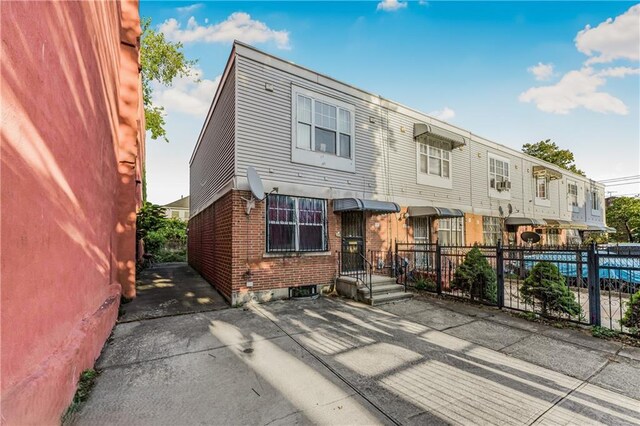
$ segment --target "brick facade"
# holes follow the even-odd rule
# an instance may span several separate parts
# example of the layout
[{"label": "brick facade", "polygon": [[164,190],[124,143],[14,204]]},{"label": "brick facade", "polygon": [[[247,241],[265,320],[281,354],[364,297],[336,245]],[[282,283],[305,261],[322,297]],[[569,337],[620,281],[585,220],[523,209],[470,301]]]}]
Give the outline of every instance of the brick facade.
[{"label": "brick facade", "polygon": [[232,291],[232,248],[234,225],[232,214],[233,210],[233,193],[229,192],[189,221],[188,244],[188,262],[196,270],[209,282],[214,285],[230,302]]},{"label": "brick facade", "polygon": [[[327,226],[328,248],[327,252],[311,253],[268,253],[266,246],[266,201],[257,201],[250,214],[246,214],[246,199],[252,198],[249,192],[233,190],[228,192],[210,206],[189,221],[188,263],[222,293],[232,305],[241,304],[252,299],[265,300],[289,297],[289,287],[313,285],[320,286],[332,285],[337,274],[337,252],[341,250],[341,215],[332,212],[332,200],[328,200]],[[405,217],[406,208],[402,208],[401,212],[388,214],[366,213],[365,217],[366,251],[393,251],[394,241],[413,242],[411,219]],[[482,215],[465,214],[465,244],[483,244]],[[433,219],[431,227],[432,242],[437,240],[438,221]],[[531,228],[519,227],[518,234]]]},{"label": "brick facade", "polygon": [[[245,213],[246,203],[244,199],[250,198],[250,192],[234,191],[229,192],[189,221],[188,263],[220,291],[233,304],[242,303],[254,297],[260,300],[268,300],[272,298],[288,297],[288,288],[293,286],[316,285],[331,285],[336,275],[336,251],[340,250],[340,215],[332,213],[331,201],[328,205],[328,251],[319,253],[290,254],[266,253],[266,238],[265,201],[257,202],[249,215]],[[252,287],[247,287],[247,282],[253,283]]]}]

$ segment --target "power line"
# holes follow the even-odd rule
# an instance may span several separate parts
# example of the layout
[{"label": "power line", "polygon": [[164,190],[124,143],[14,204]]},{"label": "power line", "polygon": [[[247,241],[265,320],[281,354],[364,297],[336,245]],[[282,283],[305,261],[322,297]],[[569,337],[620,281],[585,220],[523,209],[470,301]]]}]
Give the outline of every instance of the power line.
[{"label": "power line", "polygon": [[633,176],[627,176],[615,178],[600,180],[599,183],[611,183],[619,181],[632,180],[640,178],[640,175],[637,175]]},{"label": "power line", "polygon": [[622,183],[605,184],[606,187],[621,186],[627,185],[640,184],[640,179],[639,181],[621,182]]}]

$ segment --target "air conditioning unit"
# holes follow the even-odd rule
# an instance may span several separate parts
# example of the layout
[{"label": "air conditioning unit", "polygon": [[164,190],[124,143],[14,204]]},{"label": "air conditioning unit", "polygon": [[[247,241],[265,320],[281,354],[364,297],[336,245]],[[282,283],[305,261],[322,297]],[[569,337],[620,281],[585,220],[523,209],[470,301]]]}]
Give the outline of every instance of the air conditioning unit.
[{"label": "air conditioning unit", "polygon": [[496,189],[499,191],[509,191],[511,188],[511,182],[508,180],[502,180],[504,181],[500,181],[496,182]]}]

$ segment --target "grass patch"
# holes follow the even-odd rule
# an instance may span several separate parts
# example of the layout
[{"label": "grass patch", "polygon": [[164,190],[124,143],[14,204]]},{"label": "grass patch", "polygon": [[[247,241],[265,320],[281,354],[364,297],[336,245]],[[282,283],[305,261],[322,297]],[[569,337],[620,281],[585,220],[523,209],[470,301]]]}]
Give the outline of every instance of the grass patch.
[{"label": "grass patch", "polygon": [[62,418],[62,423],[64,424],[71,419],[72,415],[80,410],[82,405],[89,397],[91,391],[95,384],[95,380],[99,373],[93,369],[89,369],[82,372],[79,379],[77,389],[72,401]]},{"label": "grass patch", "polygon": [[537,314],[532,312],[519,312],[515,315],[518,317],[524,319],[528,321],[536,321],[538,318]]},{"label": "grass patch", "polygon": [[593,326],[591,329],[591,333],[593,337],[609,339],[607,338],[615,338],[620,336],[620,332],[615,330],[598,326]]}]

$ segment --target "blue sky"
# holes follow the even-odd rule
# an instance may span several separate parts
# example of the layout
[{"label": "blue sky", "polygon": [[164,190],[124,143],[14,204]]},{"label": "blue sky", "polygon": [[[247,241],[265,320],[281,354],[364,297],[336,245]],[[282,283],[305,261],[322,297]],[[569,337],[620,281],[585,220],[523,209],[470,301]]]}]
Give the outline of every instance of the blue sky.
[{"label": "blue sky", "polygon": [[[387,0],[380,2],[141,2],[141,13],[170,39],[184,42],[186,56],[196,60],[200,82],[182,78],[170,89],[157,87],[155,100],[165,107],[169,144],[148,139],[147,169],[149,201],[164,204],[189,193],[188,162],[235,37],[268,52],[424,112],[429,113],[499,143],[518,149],[525,143],[549,138],[575,153],[577,164],[592,178],[599,180],[640,174],[640,76],[639,72],[640,30],[640,5],[630,2],[404,2]],[[620,194],[640,194],[640,183],[607,188]]]}]

